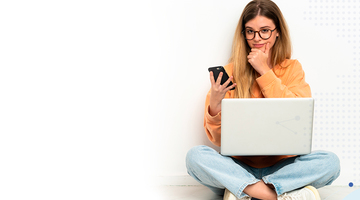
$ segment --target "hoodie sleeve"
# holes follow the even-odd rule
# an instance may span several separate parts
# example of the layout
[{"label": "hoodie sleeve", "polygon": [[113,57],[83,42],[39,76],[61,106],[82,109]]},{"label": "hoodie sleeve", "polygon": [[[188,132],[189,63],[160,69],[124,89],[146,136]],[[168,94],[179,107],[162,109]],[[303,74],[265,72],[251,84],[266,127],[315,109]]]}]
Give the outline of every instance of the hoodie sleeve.
[{"label": "hoodie sleeve", "polygon": [[296,60],[291,60],[285,63],[286,67],[280,67],[280,69],[275,72],[279,74],[275,74],[273,70],[270,70],[265,74],[256,79],[261,91],[265,98],[286,98],[307,97],[311,97],[311,92],[309,84],[305,82],[305,74],[300,63]]},{"label": "hoodie sleeve", "polygon": [[215,116],[211,116],[209,113],[209,105],[210,91],[209,91],[206,97],[205,107],[204,120],[204,125],[205,131],[209,140],[215,145],[218,146],[220,146],[221,142],[221,111],[216,115]]}]

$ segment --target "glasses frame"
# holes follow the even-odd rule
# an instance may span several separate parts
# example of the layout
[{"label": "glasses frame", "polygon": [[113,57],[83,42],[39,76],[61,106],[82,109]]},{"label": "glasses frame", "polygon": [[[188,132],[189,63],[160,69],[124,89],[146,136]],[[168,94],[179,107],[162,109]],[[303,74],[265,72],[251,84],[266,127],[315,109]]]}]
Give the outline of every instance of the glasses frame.
[{"label": "glasses frame", "polygon": [[245,30],[242,31],[242,33],[244,36],[246,40],[252,40],[256,37],[256,33],[258,33],[259,37],[264,40],[268,40],[272,35],[272,32],[276,30],[278,28],[276,27],[272,30],[270,29],[271,32],[269,37],[267,38],[266,39],[261,36],[260,31],[262,30],[256,31],[254,31],[254,35],[252,39],[247,39],[245,34]]}]

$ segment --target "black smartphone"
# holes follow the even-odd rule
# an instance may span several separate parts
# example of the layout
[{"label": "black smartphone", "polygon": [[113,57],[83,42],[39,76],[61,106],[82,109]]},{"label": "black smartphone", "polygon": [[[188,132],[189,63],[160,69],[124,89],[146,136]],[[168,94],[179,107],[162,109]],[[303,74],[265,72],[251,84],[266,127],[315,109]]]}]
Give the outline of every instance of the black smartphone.
[{"label": "black smartphone", "polygon": [[[221,85],[223,85],[229,78],[229,77],[224,68],[222,67],[224,66],[214,66],[216,67],[212,67],[208,68],[209,73],[211,70],[213,73],[214,78],[215,82],[217,80],[220,73],[221,72],[223,72],[223,75],[221,81]],[[231,80],[227,87],[232,85],[233,84]],[[236,89],[234,88],[230,89],[232,90]]]}]

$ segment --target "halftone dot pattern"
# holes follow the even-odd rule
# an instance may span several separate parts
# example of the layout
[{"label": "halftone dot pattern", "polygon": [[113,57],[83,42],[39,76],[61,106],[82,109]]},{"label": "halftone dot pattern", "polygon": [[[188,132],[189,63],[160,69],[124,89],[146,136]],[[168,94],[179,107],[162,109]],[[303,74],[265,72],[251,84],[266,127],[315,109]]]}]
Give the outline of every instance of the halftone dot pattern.
[{"label": "halftone dot pattern", "polygon": [[339,74],[335,77],[340,84],[330,92],[314,92],[313,95],[315,102],[314,136],[313,145],[314,149],[324,149],[335,150],[340,159],[347,161],[353,165],[344,167],[348,168],[341,170],[346,173],[347,178],[352,181],[349,185],[360,185],[360,179],[360,115],[360,23],[360,0],[308,0],[308,8],[304,11],[304,15],[303,19],[316,26],[322,27],[325,34],[328,27],[336,30],[334,39],[338,38],[347,41],[352,59],[352,66],[345,66],[349,69],[352,69],[351,74],[341,74],[341,69],[339,69]]}]

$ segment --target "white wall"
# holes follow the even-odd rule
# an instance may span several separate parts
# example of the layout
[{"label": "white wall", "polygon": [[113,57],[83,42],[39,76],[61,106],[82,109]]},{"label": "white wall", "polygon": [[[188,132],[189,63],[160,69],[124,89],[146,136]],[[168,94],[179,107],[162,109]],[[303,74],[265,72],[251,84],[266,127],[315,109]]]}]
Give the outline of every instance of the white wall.
[{"label": "white wall", "polygon": [[[193,146],[201,144],[210,145],[202,127],[205,96],[210,86],[207,67],[227,64],[233,35],[240,14],[247,2],[231,0],[223,2],[213,0],[185,1],[133,1],[129,2],[111,1],[38,1],[9,1],[0,3],[0,49],[1,53],[0,90],[0,146],[1,152],[0,183],[5,192],[0,194],[5,199],[18,199],[22,197],[35,197],[39,199],[76,199],[80,198],[95,199],[103,198],[112,199],[118,198],[122,192],[136,191],[143,186],[152,185],[160,176],[163,182],[183,184],[181,177],[186,176],[185,159],[186,152]],[[323,0],[295,1],[276,1],[286,18],[292,34],[294,57],[302,63],[316,100],[316,112],[314,148],[334,151],[341,158],[342,174],[335,184],[346,185],[351,182],[359,186],[360,180],[359,133],[359,90],[360,84],[358,24],[360,3],[356,1]]]}]

